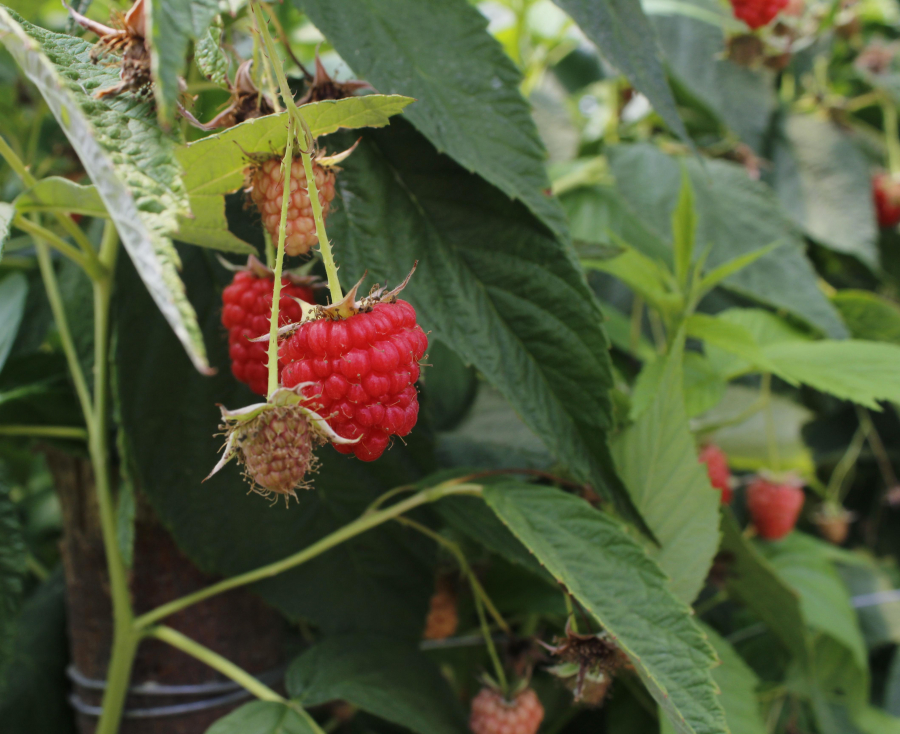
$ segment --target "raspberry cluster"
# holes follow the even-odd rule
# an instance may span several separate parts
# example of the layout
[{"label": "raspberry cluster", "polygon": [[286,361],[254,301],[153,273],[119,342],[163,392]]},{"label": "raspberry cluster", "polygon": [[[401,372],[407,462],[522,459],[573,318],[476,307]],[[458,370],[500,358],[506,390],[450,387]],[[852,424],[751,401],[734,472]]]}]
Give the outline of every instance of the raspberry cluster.
[{"label": "raspberry cluster", "polygon": [[747,505],[754,525],[760,537],[769,540],[778,540],[789,534],[794,528],[804,503],[804,494],[801,481],[794,479],[787,479],[780,481],[771,480],[763,476],[756,476],[749,485],[747,491]]},{"label": "raspberry cluster", "polygon": [[397,300],[377,303],[371,308],[336,321],[325,318],[303,322],[281,345],[280,358],[283,363],[282,384],[290,389],[304,383],[312,383],[302,388],[306,406],[324,417],[338,435],[348,439],[361,439],[355,443],[334,446],[341,453],[354,453],[360,460],[373,461],[382,455],[392,435],[406,436],[416,423],[419,406],[415,384],[420,374],[419,361],[427,350],[428,338],[416,322],[416,312],[408,302]]},{"label": "raspberry cluster", "polygon": [[726,454],[717,446],[713,444],[707,444],[701,450],[697,460],[706,465],[711,486],[721,491],[721,504],[730,504],[733,494],[731,486],[731,475]]},{"label": "raspberry cluster", "polygon": [[[266,395],[268,375],[267,342],[250,342],[249,340],[269,333],[271,315],[274,275],[257,261],[236,273],[231,284],[224,289],[222,323],[229,332],[229,348],[232,372],[237,379],[246,384],[257,394]],[[301,320],[302,310],[294,297],[312,303],[314,298],[312,290],[306,286],[296,284],[288,277],[283,277],[281,295],[279,303],[279,326]]]},{"label": "raspberry cluster", "polygon": [[757,29],[767,25],[788,5],[789,0],[731,0],[734,16],[743,21],[752,29]]},{"label": "raspberry cluster", "polygon": [[893,228],[900,224],[900,182],[889,174],[883,172],[873,175],[872,182],[873,198],[879,226],[886,229]]},{"label": "raspberry cluster", "polygon": [[[285,246],[286,254],[294,256],[306,254],[318,241],[306,179],[306,174],[300,156],[293,158],[290,177],[290,201],[286,219]],[[273,241],[277,242],[281,215],[284,186],[281,159],[272,158],[250,169],[248,190],[251,199],[257,207],[262,217],[263,223]],[[335,195],[335,173],[313,161],[312,168],[324,219],[327,215]]]},{"label": "raspberry cluster", "polygon": [[520,693],[511,701],[506,701],[500,692],[490,687],[484,687],[472,701],[469,725],[473,734],[536,734],[544,717],[544,708],[533,689],[528,688]]}]

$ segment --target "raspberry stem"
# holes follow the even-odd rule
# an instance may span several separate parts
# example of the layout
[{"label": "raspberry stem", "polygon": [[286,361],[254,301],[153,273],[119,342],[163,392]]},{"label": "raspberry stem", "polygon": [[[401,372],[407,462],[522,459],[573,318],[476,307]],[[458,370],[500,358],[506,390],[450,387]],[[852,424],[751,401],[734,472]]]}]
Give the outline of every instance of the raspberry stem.
[{"label": "raspberry stem", "polygon": [[882,109],[885,141],[888,157],[888,167],[889,173],[893,176],[900,176],[900,139],[898,139],[898,116],[897,109],[892,100],[886,95],[882,97],[881,105]]},{"label": "raspberry stem", "polygon": [[274,41],[268,29],[267,22],[263,15],[260,2],[254,1],[252,7],[256,24],[263,41],[263,50],[269,58],[278,81],[282,98],[290,118],[295,123],[294,132],[298,137],[301,130],[304,134],[301,143],[300,152],[306,174],[307,186],[322,257],[326,272],[332,303],[339,303],[344,299],[338,276],[337,268],[326,232],[314,174],[313,175],[311,155],[315,144],[315,140],[306,122],[295,103],[283,67],[277,55]]},{"label": "raspberry stem", "polygon": [[268,351],[268,373],[267,396],[272,394],[278,387],[278,339],[279,311],[286,232],[286,221],[291,195],[290,180],[293,157],[293,146],[295,131],[294,122],[291,118],[289,122],[285,153],[282,164],[283,188],[282,204],[274,272],[273,296]]}]

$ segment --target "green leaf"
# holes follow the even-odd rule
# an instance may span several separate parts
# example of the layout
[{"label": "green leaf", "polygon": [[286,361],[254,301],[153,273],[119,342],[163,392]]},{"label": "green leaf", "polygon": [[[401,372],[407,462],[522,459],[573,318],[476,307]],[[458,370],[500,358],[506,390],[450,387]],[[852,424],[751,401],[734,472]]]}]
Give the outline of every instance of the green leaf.
[{"label": "green leaf", "polygon": [[557,4],[571,16],[587,36],[596,44],[603,55],[627,77],[633,86],[647,98],[672,131],[690,144],[690,139],[677,110],[674,97],[668,83],[653,29],[644,13],[639,0],[611,0],[607,2],[593,2],[589,0],[554,0]]},{"label": "green leaf", "polygon": [[703,586],[719,544],[718,513],[721,495],[711,487],[705,467],[698,462],[695,443],[688,424],[682,388],[683,337],[667,357],[657,360],[663,364],[661,378],[653,401],[635,422],[619,435],[611,447],[619,473],[630,492],[637,508],[659,542],[659,546],[650,550],[650,554],[669,577],[669,589],[681,601],[691,604]]},{"label": "green leaf", "polygon": [[291,664],[286,677],[286,686],[291,697],[308,707],[336,700],[343,700],[362,710],[420,734],[463,734],[468,731],[463,711],[437,666],[421,652],[416,644],[399,642],[395,639],[360,635],[328,637],[305,652]]},{"label": "green leaf", "polygon": [[12,657],[0,671],[0,719],[3,723],[3,734],[76,734],[77,731],[72,710],[67,699],[71,687],[64,671],[69,662],[68,638],[66,629],[65,582],[60,565],[47,581],[40,585],[24,603],[15,622],[15,637]]},{"label": "green leaf", "polygon": [[786,211],[815,240],[833,250],[854,256],[871,268],[878,268],[877,229],[871,189],[871,162],[851,135],[829,120],[808,114],[794,114],[786,119],[780,136],[776,137],[773,157],[775,189]]},{"label": "green leaf", "polygon": [[222,29],[221,24],[213,24],[203,35],[199,37],[195,46],[195,52],[194,59],[200,72],[209,80],[218,85],[224,87],[228,87],[228,80],[227,73],[230,61],[221,48]]},{"label": "green leaf", "polygon": [[688,336],[702,340],[707,344],[738,356],[748,362],[754,367],[762,371],[771,372],[779,372],[775,364],[771,361],[760,347],[752,333],[739,324],[716,317],[703,314],[692,314],[686,322]]},{"label": "green leaf", "polygon": [[585,258],[581,261],[585,268],[601,270],[617,277],[654,306],[664,311],[677,310],[681,303],[681,297],[670,291],[666,268],[661,264],[652,260],[637,250],[620,241],[614,236],[618,243],[625,248],[621,254],[608,259]]},{"label": "green leaf", "polygon": [[435,505],[435,509],[446,523],[459,532],[510,562],[541,576],[545,576],[546,572],[534,556],[479,498],[458,496],[446,498]]},{"label": "green leaf", "polygon": [[726,279],[774,250],[783,243],[775,242],[724,263],[705,274],[699,284],[698,290],[701,295],[710,291]]},{"label": "green leaf", "polygon": [[727,381],[712,365],[708,358],[696,352],[690,351],[684,354],[684,395],[686,414],[690,418],[703,414],[718,405],[727,391]]},{"label": "green leaf", "polygon": [[[611,342],[615,347],[625,352],[632,352],[632,327],[630,318],[624,314],[611,304],[600,299],[605,318],[604,325]],[[637,342],[634,346],[634,355],[644,361],[652,361],[656,355],[655,349],[648,339],[640,333],[637,337]]]},{"label": "green leaf", "polygon": [[672,215],[673,246],[676,278],[681,288],[685,290],[688,282],[695,244],[697,225],[693,191],[690,177],[686,168],[682,168],[682,178],[678,201]]},{"label": "green leaf", "polygon": [[21,273],[12,273],[0,281],[0,369],[1,371],[9,355],[19,330],[23,317],[28,289],[28,283],[26,277]]},{"label": "green leaf", "polygon": [[855,713],[854,722],[865,734],[900,734],[900,718],[893,716],[881,709],[870,706],[865,706],[859,711]]},{"label": "green leaf", "polygon": [[[219,133],[178,148],[177,157],[184,170],[184,184],[192,199],[197,196],[229,193],[243,187],[245,171],[249,163],[246,153],[269,153],[274,150],[284,150],[287,132],[287,112],[249,120]],[[389,124],[391,116],[398,114],[415,99],[403,96],[374,94],[337,100],[325,100],[304,105],[299,108],[314,137],[330,134],[342,128],[382,127]]]},{"label": "green leaf", "polygon": [[0,258],[2,258],[4,247],[10,231],[13,220],[16,214],[16,210],[13,205],[5,202],[0,202]]},{"label": "green leaf", "polygon": [[853,660],[861,672],[868,671],[867,652],[847,590],[837,573],[831,560],[829,550],[824,543],[796,530],[778,543],[755,543],[779,576],[799,594],[801,611],[806,623],[813,629],[834,638],[851,652]]},{"label": "green leaf", "polygon": [[95,186],[80,185],[62,177],[49,177],[40,180],[32,187],[21,194],[15,199],[14,204],[19,213],[42,212],[73,213],[107,219],[109,215]]},{"label": "green leaf", "polygon": [[[652,260],[670,264],[672,260],[672,252],[669,243],[663,240],[658,233],[647,227],[639,214],[631,208],[611,185],[594,185],[574,188],[560,195],[560,200],[568,219],[572,238],[577,242],[611,245],[616,241],[629,243]],[[617,235],[619,239],[615,240],[611,235]]]},{"label": "green leaf", "polygon": [[760,390],[730,384],[719,404],[696,421],[695,430],[704,434],[712,427],[724,425],[713,432],[711,439],[726,452],[733,467],[747,471],[757,471],[770,468],[770,453],[767,436],[767,413],[771,414],[775,437],[778,444],[780,465],[783,470],[793,469],[803,474],[816,470],[810,452],[803,440],[802,429],[815,416],[812,412],[792,400],[777,394],[771,394],[766,411]]},{"label": "green leaf", "polygon": [[[232,464],[204,483],[222,448],[217,404],[238,407],[260,401],[231,375],[226,335],[221,325],[221,290],[233,278],[207,250],[184,247],[184,274],[201,319],[217,374],[208,378],[194,372],[144,294],[128,261],[120,258],[114,316],[117,327],[116,351],[118,403],[134,469],[133,479],[183,550],[203,570],[228,577],[293,554],[358,517],[382,491],[414,481],[433,470],[427,427],[422,420],[407,440],[408,448],[398,441],[378,462],[366,463],[340,455],[328,445],[318,451],[323,467],[312,478],[314,486],[288,508],[273,508],[266,500],[249,492],[238,467]],[[386,525],[368,532],[292,570],[255,585],[253,589],[292,619],[305,618],[327,633],[363,630],[414,638],[420,636],[433,583],[434,542],[398,525]]]},{"label": "green leaf", "polygon": [[842,341],[824,340],[809,342],[785,342],[768,346],[764,351],[766,356],[776,367],[775,373],[784,378],[805,384],[813,388],[879,411],[879,400],[900,402],[900,372],[896,369],[900,361],[900,346],[892,344],[859,340],[846,340]]},{"label": "green leaf", "polygon": [[8,11],[0,7],[0,38],[31,81],[35,83],[86,168],[149,292],[190,356],[197,370],[209,370],[195,314],[187,299],[177,270],[179,260],[169,237],[177,228],[177,216],[188,212],[187,199],[174,156],[175,143],[154,123],[151,104],[126,95],[96,101],[90,94],[96,89],[119,81],[116,69],[90,61],[90,44],[71,36],[56,34],[27,23],[20,25]]},{"label": "green leaf", "polygon": [[612,384],[608,342],[602,328],[602,314],[568,248],[529,214],[526,208],[440,155],[402,119],[382,131],[365,131],[361,145],[346,162],[337,185],[345,207],[331,215],[328,229],[338,244],[336,255],[348,284],[367,272],[380,282],[401,283],[416,260],[419,265],[403,294],[416,308],[419,321],[491,382],[556,458],[582,481],[589,482],[630,519],[636,517],[625,489],[615,475],[604,435],[611,425],[611,406],[608,391]]},{"label": "green leaf", "polygon": [[884,341],[900,345],[900,307],[893,301],[870,291],[848,290],[840,290],[831,297],[832,303],[838,310],[854,338],[873,341]]},{"label": "green leaf", "polygon": [[154,83],[153,91],[159,123],[168,129],[175,120],[176,106],[179,94],[179,77],[184,72],[188,47],[191,40],[203,38],[218,11],[218,0],[154,0],[144,6],[147,34],[146,41],[150,47],[151,69]]},{"label": "green leaf", "polygon": [[[730,734],[767,734],[767,729],[761,713],[756,691],[760,680],[729,643],[710,627],[700,622],[701,628],[709,639],[723,664],[713,669],[713,679],[721,691],[721,700]],[[661,719],[660,734],[671,734],[673,729],[667,720]]]},{"label": "green leaf", "polygon": [[[778,241],[784,244],[722,281],[723,286],[743,296],[791,313],[832,337],[844,337],[847,333],[834,308],[819,288],[817,275],[805,255],[805,242],[783,212],[773,192],[763,183],[751,180],[742,166],[724,161],[687,158],[682,161],[690,173],[695,195],[697,216],[697,242],[713,245],[708,258],[708,268],[714,268]],[[608,154],[619,193],[643,219],[643,223],[665,242],[672,241],[669,214],[675,206],[681,173],[682,159],[670,156],[649,144],[614,146]],[[632,245],[639,247],[641,242],[633,240]]]},{"label": "green leaf", "polygon": [[487,30],[487,18],[465,0],[294,0],[294,4],[304,12],[358,75],[383,92],[405,94],[419,101],[404,116],[441,152],[503,191],[509,197],[520,200],[558,236],[565,236],[566,226],[557,202],[543,193],[550,187],[544,164],[546,155],[531,114],[530,106],[519,91],[521,73]]},{"label": "green leaf", "polygon": [[[875,559],[861,553],[857,555],[858,562],[852,564],[838,562],[837,570],[852,597],[864,597],[894,591],[895,582],[891,572],[895,570],[892,562],[885,562],[883,566]],[[874,603],[856,608],[860,628],[864,636],[867,648],[872,650],[893,644],[900,644],[900,603]]]},{"label": "green leaf", "polygon": [[316,732],[304,717],[287,703],[264,701],[254,701],[244,705],[216,722],[206,730],[206,734],[316,734]]},{"label": "green leaf", "polygon": [[191,216],[179,217],[179,229],[175,237],[179,241],[220,251],[242,254],[258,254],[256,248],[242,240],[228,230],[228,224],[225,212],[225,204],[223,196],[191,196],[190,201],[192,209]]},{"label": "green leaf", "polygon": [[728,554],[730,562],[727,586],[729,594],[742,602],[758,616],[790,652],[800,661],[808,661],[810,653],[807,639],[805,622],[801,612],[799,594],[779,576],[776,570],[760,552],[758,548],[744,537],[730,509],[724,508],[722,518],[722,551]]},{"label": "green leaf", "polygon": [[619,523],[575,496],[547,487],[506,482],[484,487],[484,499],[510,529],[560,583],[564,584],[580,605],[598,621],[630,659],[645,686],[669,718],[678,734],[725,734],[727,729],[710,670],[716,660],[713,648],[691,618],[691,610],[668,591],[668,579]]}]

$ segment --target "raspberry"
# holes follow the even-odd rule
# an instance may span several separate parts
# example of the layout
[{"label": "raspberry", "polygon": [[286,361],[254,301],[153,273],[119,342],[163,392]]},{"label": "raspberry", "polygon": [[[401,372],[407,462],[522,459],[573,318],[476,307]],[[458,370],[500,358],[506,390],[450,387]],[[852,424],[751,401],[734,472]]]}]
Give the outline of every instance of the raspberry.
[{"label": "raspberry", "polygon": [[387,447],[391,435],[406,436],[415,425],[419,408],[415,383],[419,376],[419,361],[427,350],[428,338],[416,322],[416,312],[410,304],[401,300],[379,302],[346,318],[335,320],[324,318],[303,322],[283,343],[280,354],[285,365],[281,380],[287,388],[312,383],[302,388],[306,406],[322,415],[337,434],[348,439],[360,439],[357,443],[334,446],[341,453],[353,453],[363,461],[376,460]]},{"label": "raspberry", "polygon": [[711,485],[721,491],[721,504],[730,504],[732,498],[731,477],[726,454],[717,446],[713,444],[708,444],[702,448],[697,460],[706,465]]},{"label": "raspberry", "polygon": [[752,29],[757,29],[767,25],[788,5],[789,0],[731,0],[734,15],[745,22]]},{"label": "raspberry", "polygon": [[472,701],[469,725],[473,734],[536,734],[544,717],[544,709],[533,689],[528,688],[516,695],[513,701],[506,701],[500,692],[492,688],[484,687]]},{"label": "raspberry", "polygon": [[435,593],[431,596],[430,607],[423,636],[426,640],[442,640],[450,637],[456,632],[459,621],[457,606],[457,596],[451,579],[446,576],[440,576],[437,581]]},{"label": "raspberry", "polygon": [[[285,248],[286,254],[294,256],[306,254],[318,241],[302,160],[299,156],[293,159],[290,178],[290,201],[286,219]],[[252,200],[259,210],[264,224],[273,242],[277,243],[284,189],[281,159],[271,158],[250,170],[248,191]],[[327,215],[335,195],[335,173],[313,161],[313,172],[324,219]]]},{"label": "raspberry", "polygon": [[[274,275],[253,257],[247,268],[236,273],[231,284],[224,289],[223,296],[222,324],[229,330],[229,352],[234,376],[256,393],[265,396],[267,392],[268,372],[267,343],[249,340],[269,333],[274,282]],[[279,309],[279,325],[301,320],[302,315],[300,305],[293,299],[298,298],[311,303],[314,299],[313,292],[309,287],[297,284],[288,276],[282,278],[282,287]]]},{"label": "raspberry", "polygon": [[799,480],[790,478],[779,482],[774,481],[758,475],[750,484],[747,491],[747,504],[754,524],[760,536],[768,540],[777,540],[783,538],[793,530],[804,502],[803,484]]},{"label": "raspberry", "polygon": [[246,477],[260,486],[264,495],[273,494],[296,497],[294,490],[304,486],[303,480],[307,472],[315,468],[316,460],[312,452],[316,438],[303,411],[297,407],[283,406],[263,411],[243,429],[242,439],[239,444],[239,459],[244,465]]},{"label": "raspberry", "polygon": [[872,181],[873,198],[879,226],[886,229],[893,228],[900,224],[900,182],[887,173],[878,173],[873,176]]}]

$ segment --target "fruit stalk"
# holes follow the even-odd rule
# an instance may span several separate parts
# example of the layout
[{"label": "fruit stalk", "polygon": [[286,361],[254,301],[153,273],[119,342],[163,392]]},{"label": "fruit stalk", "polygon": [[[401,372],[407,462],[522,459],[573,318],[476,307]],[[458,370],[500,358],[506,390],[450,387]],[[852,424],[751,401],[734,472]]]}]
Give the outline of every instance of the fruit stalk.
[{"label": "fruit stalk", "polygon": [[882,97],[881,104],[883,119],[885,143],[888,156],[888,168],[890,175],[896,177],[900,176],[900,138],[898,138],[898,116],[897,109],[892,100],[885,95]]},{"label": "fruit stalk", "polygon": [[311,156],[315,142],[308,125],[296,106],[281,63],[277,55],[275,45],[262,12],[259,2],[253,1],[252,6],[257,26],[263,41],[263,48],[271,63],[280,87],[282,97],[290,117],[295,123],[295,132],[299,135],[301,129],[305,135],[300,148],[300,152],[307,179],[307,185],[323,262],[325,266],[332,303],[339,303],[344,297],[339,281],[336,266],[326,232],[314,174],[313,175]]},{"label": "fruit stalk", "polygon": [[295,554],[257,569],[229,578],[151,610],[135,620],[135,627],[146,628],[174,613],[205,599],[237,587],[272,577],[302,564],[332,548],[364,532],[399,516],[416,507],[436,501],[443,497],[458,494],[481,495],[482,486],[450,481],[421,491],[409,498],[383,510],[365,513],[357,519]]},{"label": "fruit stalk", "polygon": [[272,309],[271,315],[268,354],[268,375],[267,396],[272,394],[278,388],[278,332],[280,299],[281,295],[287,213],[289,206],[291,193],[290,186],[290,179],[293,156],[293,145],[295,134],[295,125],[292,118],[288,125],[288,132],[285,152],[282,164],[282,174],[284,182],[282,200],[282,205],[275,262]]}]

